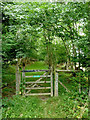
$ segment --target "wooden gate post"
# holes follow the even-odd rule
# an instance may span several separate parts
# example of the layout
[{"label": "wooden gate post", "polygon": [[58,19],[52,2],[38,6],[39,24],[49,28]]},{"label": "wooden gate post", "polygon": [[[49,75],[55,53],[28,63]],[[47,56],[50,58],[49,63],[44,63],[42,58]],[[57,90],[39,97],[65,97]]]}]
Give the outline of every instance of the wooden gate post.
[{"label": "wooden gate post", "polygon": [[19,70],[19,91],[20,93],[20,89],[21,79],[21,74]]},{"label": "wooden gate post", "polygon": [[17,60],[16,71],[16,95],[19,94],[20,87],[19,86],[19,80],[20,82],[19,77],[19,69],[18,62]]},{"label": "wooden gate post", "polygon": [[[25,72],[23,72],[25,69],[25,67],[23,67],[22,76],[22,81],[23,79],[25,83]],[[24,86],[24,90],[23,95],[25,95],[25,84]]]},{"label": "wooden gate post", "polygon": [[55,96],[58,96],[58,73],[56,71],[55,76]]},{"label": "wooden gate post", "polygon": [[51,68],[51,98],[53,95],[53,77],[52,70],[52,66]]}]

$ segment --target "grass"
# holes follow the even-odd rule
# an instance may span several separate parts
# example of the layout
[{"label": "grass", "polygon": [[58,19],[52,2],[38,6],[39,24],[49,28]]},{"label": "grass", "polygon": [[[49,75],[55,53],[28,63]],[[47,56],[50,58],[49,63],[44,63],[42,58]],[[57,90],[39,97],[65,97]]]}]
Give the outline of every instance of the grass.
[{"label": "grass", "polygon": [[[5,96],[9,97],[14,94],[15,94],[15,85],[16,87],[15,82],[15,66],[11,66],[11,65],[7,68],[3,68],[2,71],[2,88],[3,86],[2,93],[2,97],[6,97]],[[6,87],[5,88],[5,86],[6,86]]]},{"label": "grass", "polygon": [[12,99],[6,101],[4,98],[3,105],[5,100],[6,107],[5,105],[4,107],[6,108],[3,108],[3,118],[52,118],[50,117],[57,118],[62,118],[64,117],[65,119],[66,115],[64,111],[62,111],[61,107],[62,101],[60,97],[56,98],[58,97],[48,98],[48,100],[46,101],[42,101],[40,98],[36,97],[23,97],[19,95],[20,96],[13,96]]},{"label": "grass", "polygon": [[[19,95],[14,95],[15,93],[15,88],[14,90],[15,84],[15,82],[13,82],[15,79],[15,66],[8,66],[10,67],[6,70],[3,69],[3,83],[8,83],[9,85],[9,87],[3,89],[4,98],[2,103],[3,105],[3,118],[79,118],[80,114],[81,106],[80,107],[80,102],[75,101],[75,99],[71,99],[73,96],[75,89],[74,84],[71,80],[70,82],[71,74],[61,73],[60,72],[59,79],[71,92],[72,93],[67,93],[65,89],[59,83],[59,95],[58,97],[42,96],[30,96],[26,97]],[[27,64],[26,69],[48,69],[48,67],[43,63],[45,62],[35,62],[34,64],[28,65]],[[88,118],[88,111],[86,106],[85,111],[84,115],[83,113],[83,118]],[[73,108],[75,107],[76,112],[73,111]],[[26,74],[30,75],[33,73],[28,73]],[[33,81],[35,79],[28,79]],[[8,98],[8,96],[13,96],[10,98]],[[40,91],[43,92],[49,92],[47,91]],[[39,74],[43,74],[41,71]],[[38,91],[33,91],[36,92],[40,92]],[[35,74],[34,72],[33,74]],[[46,87],[46,84],[45,85]]]},{"label": "grass", "polygon": [[40,61],[38,61],[31,64],[32,65],[27,65],[26,67],[27,71],[29,69],[30,70],[35,69],[39,70],[37,69],[48,69],[48,66],[42,61],[38,62]]},{"label": "grass", "polygon": [[[28,96],[29,97],[19,96],[21,95],[16,96],[16,95],[11,98],[13,99],[4,99],[3,102],[4,107],[3,108],[3,115],[2,113],[3,118],[74,118],[78,118],[78,117],[80,113],[79,107],[78,109],[78,104],[75,105],[76,110],[79,111],[79,113],[74,117],[72,116],[74,115],[73,110],[72,110],[75,103],[71,100],[67,98],[70,97],[65,94],[61,95],[62,96],[54,97],[48,97],[48,99],[43,101],[39,98],[41,97],[35,96],[36,97],[32,96],[34,97]],[[82,118],[88,118],[88,116],[86,115],[88,115],[87,111],[86,111],[83,116],[85,116]]]}]

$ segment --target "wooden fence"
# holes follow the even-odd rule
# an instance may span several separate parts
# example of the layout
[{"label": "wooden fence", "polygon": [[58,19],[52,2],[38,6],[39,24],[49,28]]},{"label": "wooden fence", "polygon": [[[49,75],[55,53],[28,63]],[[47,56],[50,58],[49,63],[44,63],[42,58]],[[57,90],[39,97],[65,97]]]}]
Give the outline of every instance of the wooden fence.
[{"label": "wooden fence", "polygon": [[58,96],[58,83],[59,83],[65,88],[67,92],[70,92],[63,83],[58,80],[58,73],[61,72],[65,72],[69,73],[78,72],[80,70],[56,70],[55,75],[55,84],[54,95],[57,96]]},{"label": "wooden fence", "polygon": [[[80,71],[78,70],[56,70],[55,74],[54,89],[53,86],[53,78],[52,69],[50,70],[25,70],[25,68],[21,71],[22,73],[22,79],[23,79],[25,84],[24,85],[24,89],[25,87],[24,91],[24,95],[26,96],[33,95],[31,96],[38,95],[49,95],[53,96],[53,88],[54,90],[54,96],[58,96],[58,83],[59,83],[65,88],[67,92],[70,92],[67,88],[62,82],[58,80],[58,73],[63,72],[68,72],[71,73]],[[21,78],[19,77],[16,77],[16,93],[19,93],[20,89],[19,90]],[[44,90],[45,89],[50,89],[50,92],[46,93],[32,93],[29,91],[34,90]],[[42,75],[29,75],[31,76],[24,74],[28,72],[29,72],[31,73],[32,72],[36,72],[34,73],[39,72],[46,72]],[[50,85],[49,87],[47,86],[48,87],[44,86],[46,87],[42,86],[44,87],[39,86],[39,88],[37,84],[43,84],[43,85],[47,83],[51,84]],[[27,78],[40,78],[35,81],[26,81]],[[47,80],[43,81],[41,80],[44,78],[50,78],[50,79],[48,82]],[[28,87],[25,86],[29,85],[28,86]],[[49,73],[51,74],[46,74]],[[18,75],[20,76],[20,74]]]}]

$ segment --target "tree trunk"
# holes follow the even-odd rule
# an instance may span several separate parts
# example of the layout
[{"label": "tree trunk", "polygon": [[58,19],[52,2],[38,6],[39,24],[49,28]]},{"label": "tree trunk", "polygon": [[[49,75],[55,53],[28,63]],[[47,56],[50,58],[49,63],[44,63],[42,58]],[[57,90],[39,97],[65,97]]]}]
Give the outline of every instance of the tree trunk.
[{"label": "tree trunk", "polygon": [[[70,29],[70,36],[72,44],[73,50],[73,56],[75,59],[76,55],[76,51],[73,39],[74,39],[74,32],[70,26],[68,26]],[[74,62],[74,66],[76,70],[76,62]],[[73,24],[73,30],[74,28],[74,22]]]},{"label": "tree trunk", "polygon": [[69,64],[71,67],[71,62],[69,50],[68,51],[67,45],[66,45],[64,40],[63,37],[61,37],[64,44],[64,46],[66,50],[67,60],[66,65],[66,69],[68,69]]},{"label": "tree trunk", "polygon": [[79,70],[80,68],[80,63],[81,65],[80,60],[80,48],[78,49],[79,53]]}]

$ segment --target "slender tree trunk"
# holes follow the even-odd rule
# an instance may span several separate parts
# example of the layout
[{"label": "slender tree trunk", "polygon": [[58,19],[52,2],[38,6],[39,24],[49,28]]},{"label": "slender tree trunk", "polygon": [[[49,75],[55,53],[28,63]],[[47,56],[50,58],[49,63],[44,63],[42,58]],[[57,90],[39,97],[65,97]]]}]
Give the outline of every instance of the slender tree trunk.
[{"label": "slender tree trunk", "polygon": [[43,29],[44,35],[43,35],[46,43],[47,45],[46,44],[47,54],[47,58],[48,68],[49,70],[51,65],[50,64],[50,60],[49,49],[49,45],[47,44],[48,42],[48,40],[46,36],[46,31],[47,30]]},{"label": "slender tree trunk", "polygon": [[69,50],[68,51],[67,45],[66,45],[64,40],[63,37],[61,37],[64,44],[64,46],[66,50],[67,60],[66,65],[66,69],[68,69],[69,64],[71,67],[71,62]]},{"label": "slender tree trunk", "polygon": [[[70,36],[72,44],[73,50],[73,56],[75,59],[76,55],[76,51],[73,39],[74,39],[74,32],[70,26],[68,26],[70,29]],[[74,62],[75,70],[76,68],[76,62]],[[73,25],[73,30],[74,28],[74,23]]]},{"label": "slender tree trunk", "polygon": [[[76,56],[76,52],[74,44],[72,39],[73,51],[73,55],[75,59]],[[76,62],[74,62],[75,70],[76,68]]]},{"label": "slender tree trunk", "polygon": [[[48,50],[49,62],[50,68],[51,70],[52,62],[52,49],[51,40],[49,34],[48,35],[48,41],[49,45],[48,43],[49,50]],[[47,30],[47,32],[48,32],[48,31]]]},{"label": "slender tree trunk", "polygon": [[78,49],[79,53],[79,70],[80,68],[80,48]]}]

